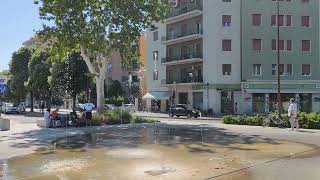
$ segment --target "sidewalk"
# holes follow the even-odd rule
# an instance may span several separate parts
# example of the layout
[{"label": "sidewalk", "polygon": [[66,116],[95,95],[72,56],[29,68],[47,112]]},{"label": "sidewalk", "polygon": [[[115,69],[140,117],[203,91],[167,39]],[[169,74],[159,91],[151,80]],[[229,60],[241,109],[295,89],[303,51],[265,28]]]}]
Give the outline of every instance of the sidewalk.
[{"label": "sidewalk", "polygon": [[[153,118],[170,119],[175,119],[177,118],[173,118],[169,117],[169,115],[165,113],[160,113],[144,112],[141,111],[133,113],[133,115],[141,117],[149,118]],[[219,121],[222,119],[218,117],[200,117],[195,119],[194,118],[191,120],[208,120]],[[189,118],[183,117],[182,118],[178,118],[184,120]]]}]

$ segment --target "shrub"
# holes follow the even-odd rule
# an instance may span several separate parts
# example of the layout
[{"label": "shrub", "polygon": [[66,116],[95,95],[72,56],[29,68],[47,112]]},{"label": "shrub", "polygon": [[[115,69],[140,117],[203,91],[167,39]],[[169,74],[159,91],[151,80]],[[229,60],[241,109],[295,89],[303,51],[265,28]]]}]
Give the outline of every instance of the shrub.
[{"label": "shrub", "polygon": [[151,118],[145,118],[136,116],[132,119],[131,123],[151,123],[160,122]]},{"label": "shrub", "polygon": [[122,120],[122,124],[129,124],[131,122],[132,118],[132,116],[129,111],[125,110],[118,109],[114,109],[114,110],[107,111],[104,115],[106,122],[106,124],[112,125],[117,124],[121,124],[121,118]]},{"label": "shrub", "polygon": [[[223,123],[228,124],[246,125],[255,126],[261,126],[263,123],[264,118],[268,118],[265,116],[258,115],[254,116],[239,116],[229,115],[223,117]],[[306,129],[320,129],[320,114],[318,113],[308,113],[302,112],[298,114],[299,124],[300,122],[300,127]],[[289,128],[290,126],[289,118],[287,114],[283,114],[282,117],[284,122],[283,126]],[[273,113],[268,116],[272,118],[272,119],[276,119],[277,115],[278,114]],[[279,126],[272,121],[271,121],[269,126],[275,127]]]},{"label": "shrub", "polygon": [[91,121],[93,126],[100,126],[104,124],[105,124],[104,116],[102,115],[95,114],[92,116],[92,120]]}]

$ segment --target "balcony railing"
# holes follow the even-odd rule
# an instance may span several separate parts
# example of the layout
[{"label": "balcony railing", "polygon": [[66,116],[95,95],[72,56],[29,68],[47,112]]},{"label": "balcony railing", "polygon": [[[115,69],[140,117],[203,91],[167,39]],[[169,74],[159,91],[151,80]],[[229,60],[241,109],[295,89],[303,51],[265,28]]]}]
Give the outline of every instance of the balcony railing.
[{"label": "balcony railing", "polygon": [[179,9],[173,9],[169,14],[167,17],[167,19],[175,17],[180,15],[185,14],[192,11],[198,10],[202,10],[202,7],[201,6],[192,4],[193,5],[190,5],[178,8]]},{"label": "balcony railing", "polygon": [[186,76],[188,77],[184,77],[180,79],[172,80],[173,79],[169,77],[168,79],[167,77],[166,84],[174,84],[175,81],[176,84],[189,83],[203,83],[203,78],[202,76],[198,76],[192,77]]},{"label": "balcony railing", "polygon": [[163,58],[162,59],[162,63],[166,63],[176,61],[181,61],[190,59],[203,58],[203,57],[202,53],[198,52],[194,52],[192,53],[186,53],[179,56],[171,56]]},{"label": "balcony railing", "polygon": [[162,41],[167,41],[176,39],[189,36],[198,34],[201,35],[203,34],[202,30],[198,28],[197,28],[190,30],[186,32],[181,32],[177,33],[175,32],[168,32],[167,36],[162,37]]}]

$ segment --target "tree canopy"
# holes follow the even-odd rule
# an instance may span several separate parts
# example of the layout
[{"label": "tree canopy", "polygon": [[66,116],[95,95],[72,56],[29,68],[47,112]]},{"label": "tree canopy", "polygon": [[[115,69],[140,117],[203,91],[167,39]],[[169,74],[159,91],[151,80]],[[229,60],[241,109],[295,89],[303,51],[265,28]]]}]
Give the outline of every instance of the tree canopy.
[{"label": "tree canopy", "polygon": [[23,101],[25,100],[27,90],[26,92],[25,84],[28,80],[29,73],[28,64],[31,58],[32,54],[32,50],[31,50],[27,48],[22,48],[17,51],[13,53],[12,58],[9,65],[9,71],[11,75],[11,77],[8,84],[11,93],[11,99],[16,102]]},{"label": "tree canopy", "polygon": [[168,0],[71,0],[39,0],[35,1],[40,7],[40,18],[44,20],[53,22],[55,26],[45,27],[43,32],[48,35],[55,43],[53,50],[64,56],[69,50],[80,49],[81,55],[86,63],[90,72],[95,75],[97,91],[97,109],[98,113],[102,113],[104,109],[104,92],[105,68],[112,51],[118,51],[124,60],[138,59],[139,55],[138,46],[138,41],[140,36],[140,32],[148,28],[153,28],[153,22],[158,22],[164,20],[168,11]]}]

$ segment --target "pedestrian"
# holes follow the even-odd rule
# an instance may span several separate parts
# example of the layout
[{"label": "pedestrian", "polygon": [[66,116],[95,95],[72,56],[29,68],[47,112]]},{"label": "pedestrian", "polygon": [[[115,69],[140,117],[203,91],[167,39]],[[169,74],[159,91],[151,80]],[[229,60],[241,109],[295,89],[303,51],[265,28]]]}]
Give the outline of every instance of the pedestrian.
[{"label": "pedestrian", "polygon": [[44,120],[47,128],[51,128],[52,126],[52,121],[50,115],[51,111],[49,107],[45,113],[44,111]]},{"label": "pedestrian", "polygon": [[87,121],[86,124],[86,126],[88,122],[89,122],[91,126],[92,112],[92,111],[95,106],[93,103],[85,103],[83,108],[85,111],[85,116]]},{"label": "pedestrian", "polygon": [[296,104],[294,99],[292,99],[294,98],[290,99],[290,105],[288,109],[288,114],[290,122],[291,128],[293,131],[294,129],[295,127],[298,131],[299,127],[299,122],[297,118],[298,112],[297,104]]},{"label": "pedestrian", "polygon": [[234,104],[234,108],[233,111],[234,109],[234,114],[237,115],[238,113],[238,105],[236,101]]},{"label": "pedestrian", "polygon": [[45,106],[42,102],[41,107],[41,113],[44,113]]}]

